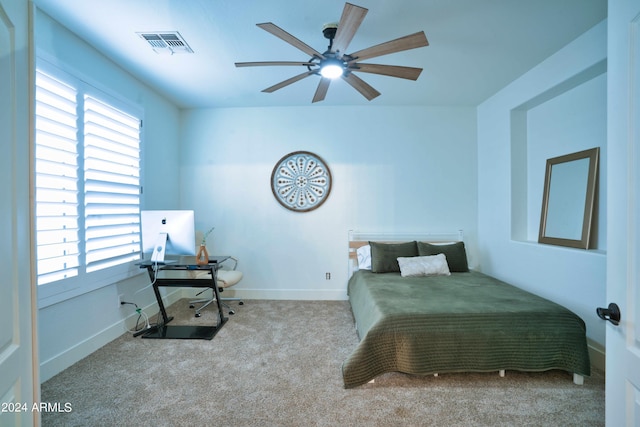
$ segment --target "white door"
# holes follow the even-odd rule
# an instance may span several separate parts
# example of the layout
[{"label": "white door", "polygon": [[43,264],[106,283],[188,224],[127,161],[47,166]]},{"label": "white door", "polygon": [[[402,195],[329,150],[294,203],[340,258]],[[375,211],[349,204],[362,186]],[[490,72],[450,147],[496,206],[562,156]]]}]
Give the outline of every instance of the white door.
[{"label": "white door", "polygon": [[30,110],[30,66],[29,5],[28,0],[0,0],[0,406],[0,426],[29,426],[39,423],[39,414],[33,411],[33,404],[39,395],[37,360],[34,349],[35,336],[34,331],[36,309],[32,297],[34,293],[31,277],[30,253],[31,249],[30,176],[30,126],[32,114]]},{"label": "white door", "polygon": [[620,307],[621,321],[619,327],[608,323],[606,333],[606,426],[640,426],[640,0],[609,0],[608,23],[608,141],[607,150],[609,175],[608,180],[607,305],[614,302]]}]

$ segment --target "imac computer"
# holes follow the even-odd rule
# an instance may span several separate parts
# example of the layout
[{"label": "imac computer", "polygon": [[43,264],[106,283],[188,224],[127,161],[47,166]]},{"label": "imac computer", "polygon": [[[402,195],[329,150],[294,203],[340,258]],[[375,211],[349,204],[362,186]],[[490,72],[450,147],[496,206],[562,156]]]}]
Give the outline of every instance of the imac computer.
[{"label": "imac computer", "polygon": [[142,243],[143,258],[150,254],[151,256],[151,262],[161,263],[165,263],[165,255],[186,256],[196,256],[194,210],[141,210],[141,217]]}]

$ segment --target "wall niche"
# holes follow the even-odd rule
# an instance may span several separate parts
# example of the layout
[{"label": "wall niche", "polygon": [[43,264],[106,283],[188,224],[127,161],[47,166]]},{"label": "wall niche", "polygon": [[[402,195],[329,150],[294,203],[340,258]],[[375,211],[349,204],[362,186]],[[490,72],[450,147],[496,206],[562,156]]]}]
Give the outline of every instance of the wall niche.
[{"label": "wall niche", "polygon": [[602,251],[606,250],[606,60],[604,60],[511,110],[510,124],[511,140],[511,240],[537,244],[541,215],[546,163],[547,159],[596,147],[600,147],[599,178],[591,243],[590,248]]}]

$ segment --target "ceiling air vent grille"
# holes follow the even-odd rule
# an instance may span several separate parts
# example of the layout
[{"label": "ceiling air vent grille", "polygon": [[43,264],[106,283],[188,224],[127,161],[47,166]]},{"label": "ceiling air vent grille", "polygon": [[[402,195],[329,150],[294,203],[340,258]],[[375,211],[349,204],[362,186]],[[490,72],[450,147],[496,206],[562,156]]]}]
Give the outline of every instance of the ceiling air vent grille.
[{"label": "ceiling air vent grille", "polygon": [[143,39],[146,40],[155,52],[160,54],[163,53],[169,54],[184,53],[193,53],[193,51],[182,37],[179,32],[176,31],[172,32],[165,31],[161,32],[140,32],[136,33]]}]

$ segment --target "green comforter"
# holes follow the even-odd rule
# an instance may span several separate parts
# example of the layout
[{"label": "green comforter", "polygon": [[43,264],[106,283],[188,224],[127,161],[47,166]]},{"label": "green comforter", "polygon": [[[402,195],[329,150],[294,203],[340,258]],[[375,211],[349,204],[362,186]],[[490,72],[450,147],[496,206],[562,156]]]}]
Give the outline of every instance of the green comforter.
[{"label": "green comforter", "polygon": [[582,319],[564,307],[478,272],[454,273],[449,276],[425,277],[401,277],[399,273],[372,273],[367,270],[360,270],[353,275],[348,284],[348,293],[360,341],[356,349],[343,363],[342,370],[345,388],[356,387],[369,381],[382,373],[394,371],[420,375],[451,372],[480,372],[504,370],[537,371],[559,369],[587,376],[591,374],[586,339],[586,328]]}]

